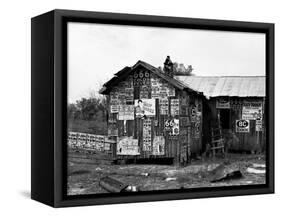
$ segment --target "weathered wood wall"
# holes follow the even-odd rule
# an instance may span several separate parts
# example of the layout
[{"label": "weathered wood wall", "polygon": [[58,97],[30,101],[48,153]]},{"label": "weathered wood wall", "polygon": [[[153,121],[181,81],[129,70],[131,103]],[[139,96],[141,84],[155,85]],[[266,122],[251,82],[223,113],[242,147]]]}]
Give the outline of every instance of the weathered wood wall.
[{"label": "weathered wood wall", "polygon": [[[131,142],[136,140],[139,148],[139,154],[133,154],[122,154],[120,153],[124,150],[117,150],[118,148],[114,146],[113,157],[118,159],[135,158],[173,158],[176,165],[180,163],[184,164],[188,162],[192,153],[199,153],[202,148],[202,115],[203,109],[202,98],[193,92],[177,89],[163,79],[143,68],[139,68],[113,87],[107,98],[108,106],[108,127],[109,131],[108,135],[115,139],[117,143],[124,138]],[[148,115],[144,117],[137,117],[137,100],[141,100],[152,99],[155,101],[155,115]],[[121,120],[119,107],[123,105],[129,107],[134,105],[134,114],[133,119],[129,114],[124,118],[128,120]],[[154,144],[161,144],[164,142],[163,151],[161,147]],[[170,122],[173,127],[168,126]]]},{"label": "weathered wood wall", "polygon": [[[233,151],[240,151],[259,152],[264,151],[265,147],[265,137],[266,133],[265,124],[264,98],[246,98],[232,97],[229,98],[230,108],[229,107],[230,115],[230,126],[228,130],[223,130],[226,142],[229,142],[229,149]],[[257,120],[249,119],[249,132],[237,132],[236,125],[236,121],[245,119],[245,115],[243,118],[243,106],[249,105],[249,103],[253,103],[262,105],[262,116],[260,121],[258,120],[261,124],[261,130],[258,126],[257,130]],[[210,142],[210,135],[207,130],[209,129],[218,123],[219,118],[221,109],[216,108],[216,103],[217,97],[212,99],[204,102],[205,103],[204,110],[204,135],[203,137],[204,143]]]}]

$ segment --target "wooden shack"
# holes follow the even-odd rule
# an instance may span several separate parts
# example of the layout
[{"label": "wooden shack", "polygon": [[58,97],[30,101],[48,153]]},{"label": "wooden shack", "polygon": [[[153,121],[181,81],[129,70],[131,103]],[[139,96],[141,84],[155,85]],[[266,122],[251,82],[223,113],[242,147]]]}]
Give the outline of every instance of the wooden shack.
[{"label": "wooden shack", "polygon": [[115,74],[113,78],[103,85],[100,93],[106,95],[108,106],[108,136],[116,140],[116,144],[113,148],[113,157],[117,160],[131,159],[135,160],[144,159],[152,159],[156,160],[163,159],[170,159],[176,164],[185,164],[189,161],[191,156],[200,153],[202,148],[202,133],[203,101],[204,97],[200,91],[195,91],[183,82],[175,79],[168,62],[164,64],[164,70],[162,70],[142,61],[138,61],[134,66],[124,68]]},{"label": "wooden shack", "polygon": [[205,144],[210,144],[211,138],[211,129],[218,126],[222,128],[224,141],[225,141],[226,150],[234,152],[244,152],[253,153],[265,151],[266,139],[266,130],[265,125],[266,121],[265,116],[265,76],[223,76],[219,77],[213,76],[176,76],[175,79],[179,80],[189,87],[197,91],[202,92],[206,98],[203,103],[203,131],[202,138],[203,142],[202,151],[206,148]]}]

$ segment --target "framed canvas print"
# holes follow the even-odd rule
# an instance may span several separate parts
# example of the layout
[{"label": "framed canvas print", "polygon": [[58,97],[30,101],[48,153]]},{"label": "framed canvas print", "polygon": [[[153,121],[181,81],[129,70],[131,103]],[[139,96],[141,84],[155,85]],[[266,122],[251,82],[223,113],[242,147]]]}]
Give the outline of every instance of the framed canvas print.
[{"label": "framed canvas print", "polygon": [[32,19],[32,199],[57,207],[136,202],[274,193],[274,24],[172,17],[61,10],[55,10]]}]

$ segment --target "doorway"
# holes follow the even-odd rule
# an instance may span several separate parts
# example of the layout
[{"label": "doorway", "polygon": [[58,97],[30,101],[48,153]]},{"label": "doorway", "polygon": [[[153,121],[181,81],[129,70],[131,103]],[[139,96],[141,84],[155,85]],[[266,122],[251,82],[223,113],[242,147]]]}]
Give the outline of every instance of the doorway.
[{"label": "doorway", "polygon": [[231,129],[231,121],[230,114],[231,116],[230,111],[230,109],[221,109],[219,110],[220,114],[219,112],[220,116],[220,125],[223,130]]}]

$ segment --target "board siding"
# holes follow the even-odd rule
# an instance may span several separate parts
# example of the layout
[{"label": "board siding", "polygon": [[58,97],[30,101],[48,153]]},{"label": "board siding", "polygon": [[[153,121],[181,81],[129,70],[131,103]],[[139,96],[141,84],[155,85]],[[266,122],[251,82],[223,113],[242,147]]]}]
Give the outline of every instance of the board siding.
[{"label": "board siding", "polygon": [[[180,120],[180,117],[187,117],[190,121],[189,112],[181,114],[181,103],[185,102],[186,109],[188,110],[190,104],[184,101],[186,97],[200,100],[197,96],[188,92],[175,89],[175,97],[167,97],[169,102],[168,111],[168,115],[161,114],[160,109],[159,99],[155,99],[155,117],[149,117],[151,120],[151,148],[153,148],[153,140],[155,136],[164,136],[165,140],[164,155],[153,155],[151,151],[143,151],[143,119],[134,117],[136,118],[133,120],[127,120],[126,127],[126,132],[124,132],[124,120],[117,120],[118,130],[118,138],[125,136],[135,138],[133,139],[138,139],[138,143],[140,148],[140,155],[136,156],[120,155],[116,155],[116,146],[113,150],[113,157],[119,159],[124,159],[133,158],[137,159],[142,158],[173,158],[175,164],[179,164],[181,160],[181,151],[187,149],[182,154],[188,156],[191,154],[187,153],[188,145],[191,145],[191,151],[201,151],[201,139],[197,140],[192,139],[192,135],[185,134],[185,142],[180,142],[180,135],[171,137],[164,130],[165,119],[166,120],[170,118],[175,118]],[[148,89],[148,94],[144,91],[142,89],[143,86],[137,86],[133,85],[133,90],[134,100],[139,99],[141,95],[146,96],[150,99],[152,98],[151,85],[151,78],[157,76],[144,69],[139,69],[140,71],[136,70],[132,73],[149,73],[149,84],[147,85]],[[179,99],[179,115],[171,116],[171,99]],[[179,126],[179,131],[183,130],[184,132],[192,132],[193,128],[192,124],[191,126]],[[122,82],[129,82],[128,77]],[[117,119],[117,114],[115,113],[112,115]],[[110,114],[110,105],[108,107],[108,111]],[[110,104],[110,98],[108,99],[108,104]],[[182,158],[187,161],[191,159]],[[169,86],[171,84],[164,84]],[[185,149],[181,148],[185,146]],[[188,128],[192,129],[189,131]]]}]

